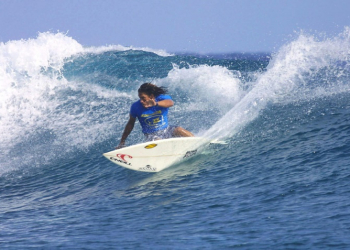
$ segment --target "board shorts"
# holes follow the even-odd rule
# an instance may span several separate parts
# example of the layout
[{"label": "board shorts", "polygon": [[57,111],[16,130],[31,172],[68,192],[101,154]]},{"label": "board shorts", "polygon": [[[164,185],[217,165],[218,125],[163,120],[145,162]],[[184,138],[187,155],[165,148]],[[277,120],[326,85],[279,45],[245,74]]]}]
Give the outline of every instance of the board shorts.
[{"label": "board shorts", "polygon": [[177,126],[168,126],[166,129],[157,131],[152,133],[147,134],[143,134],[145,135],[145,140],[147,141],[151,141],[163,139],[166,139],[174,137],[173,134],[175,129],[179,127]]}]

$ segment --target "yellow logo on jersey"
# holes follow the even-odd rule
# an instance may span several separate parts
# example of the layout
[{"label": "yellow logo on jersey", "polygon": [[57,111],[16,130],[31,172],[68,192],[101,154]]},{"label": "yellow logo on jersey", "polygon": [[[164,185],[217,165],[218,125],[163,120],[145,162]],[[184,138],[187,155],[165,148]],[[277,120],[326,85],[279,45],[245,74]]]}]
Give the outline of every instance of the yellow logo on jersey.
[{"label": "yellow logo on jersey", "polygon": [[151,114],[142,114],[141,117],[145,117],[154,116],[158,114],[161,114],[162,113],[160,109],[159,111],[157,111]]}]

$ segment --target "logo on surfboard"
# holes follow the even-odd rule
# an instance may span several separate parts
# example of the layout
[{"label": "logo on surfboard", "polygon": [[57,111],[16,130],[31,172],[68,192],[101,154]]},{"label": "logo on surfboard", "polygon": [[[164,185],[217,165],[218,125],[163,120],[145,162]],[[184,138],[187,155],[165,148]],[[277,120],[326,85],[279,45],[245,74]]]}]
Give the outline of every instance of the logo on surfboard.
[{"label": "logo on surfboard", "polygon": [[125,154],[117,154],[116,156],[124,161],[128,161],[124,159],[126,158],[124,157],[127,157],[131,159],[134,158],[132,156]]},{"label": "logo on surfboard", "polygon": [[153,143],[154,144],[150,144],[144,147],[147,149],[151,149],[157,146],[157,144]]},{"label": "logo on surfboard", "polygon": [[118,162],[123,163],[127,165],[131,166],[131,163],[130,162],[126,162],[128,161],[124,158],[129,157],[127,158],[132,159],[133,157],[129,155],[125,154],[116,154],[116,157],[110,157],[110,159]]},{"label": "logo on surfboard", "polygon": [[152,171],[156,171],[157,169],[156,168],[149,165],[144,166],[146,167],[140,167],[139,170],[142,171],[148,171],[148,172]]}]

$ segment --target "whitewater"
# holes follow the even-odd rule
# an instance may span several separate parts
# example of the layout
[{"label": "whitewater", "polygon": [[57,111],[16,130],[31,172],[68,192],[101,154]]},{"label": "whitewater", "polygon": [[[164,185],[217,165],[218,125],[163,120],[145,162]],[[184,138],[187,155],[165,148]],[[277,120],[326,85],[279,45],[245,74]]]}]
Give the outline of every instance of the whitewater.
[{"label": "whitewater", "polygon": [[[350,28],[346,27],[342,33],[332,37],[301,32],[272,54],[183,55],[150,48],[139,48],[116,45],[96,47],[85,47],[66,34],[45,32],[33,38],[0,43],[0,245],[1,249],[224,249],[350,249],[349,153],[350,145]],[[169,113],[170,124],[182,126],[196,135],[226,141],[228,145],[215,145],[207,148],[194,158],[158,173],[141,173],[119,167],[103,158],[102,153],[112,150],[118,144],[129,115],[130,105],[138,99],[137,90],[143,82],[151,82],[167,88],[175,103]],[[131,145],[144,140],[140,127],[137,123],[126,144]]]}]

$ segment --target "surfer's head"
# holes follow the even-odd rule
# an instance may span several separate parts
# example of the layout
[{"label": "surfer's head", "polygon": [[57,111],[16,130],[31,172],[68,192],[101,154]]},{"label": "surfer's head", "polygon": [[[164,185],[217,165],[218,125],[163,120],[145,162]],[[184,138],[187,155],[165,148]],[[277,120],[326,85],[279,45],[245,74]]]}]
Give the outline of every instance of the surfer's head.
[{"label": "surfer's head", "polygon": [[168,93],[164,87],[159,87],[153,84],[149,83],[143,83],[138,90],[138,95],[140,99],[141,104],[146,108],[151,107],[156,104],[155,99],[156,97],[162,94]]},{"label": "surfer's head", "polygon": [[145,94],[151,98],[153,97],[153,98],[158,96],[162,94],[166,94],[167,92],[166,88],[164,87],[159,87],[151,83],[143,83],[138,90],[139,95],[141,94]]}]

